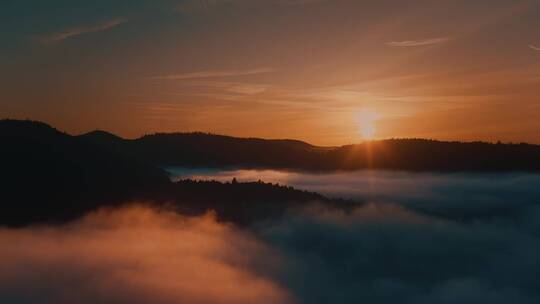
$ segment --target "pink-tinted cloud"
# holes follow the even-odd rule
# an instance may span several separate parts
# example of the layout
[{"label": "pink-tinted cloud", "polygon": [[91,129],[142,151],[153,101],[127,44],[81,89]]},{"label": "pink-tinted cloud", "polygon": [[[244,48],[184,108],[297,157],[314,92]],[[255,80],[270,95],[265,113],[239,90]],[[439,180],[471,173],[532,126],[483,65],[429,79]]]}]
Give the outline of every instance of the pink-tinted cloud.
[{"label": "pink-tinted cloud", "polygon": [[136,206],[115,211],[100,211],[71,224],[57,227],[35,227],[20,229],[0,229],[0,299],[17,302],[66,303],[278,303],[288,303],[291,299],[283,288],[257,272],[256,259],[263,256],[268,266],[277,267],[279,263],[273,257],[271,250],[263,245],[248,233],[240,231],[226,224],[217,223],[212,214],[194,218],[180,216],[174,213],[156,211],[148,208]]},{"label": "pink-tinted cloud", "polygon": [[437,38],[433,38],[421,40],[414,40],[398,41],[394,41],[386,43],[388,46],[397,47],[406,47],[425,46],[439,44],[449,41],[452,38],[448,37],[439,37]]}]

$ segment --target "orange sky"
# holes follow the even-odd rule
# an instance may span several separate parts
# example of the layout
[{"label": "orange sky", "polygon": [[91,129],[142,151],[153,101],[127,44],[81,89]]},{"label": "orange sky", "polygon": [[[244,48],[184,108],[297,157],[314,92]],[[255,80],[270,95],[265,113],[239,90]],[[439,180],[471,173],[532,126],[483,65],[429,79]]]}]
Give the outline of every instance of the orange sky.
[{"label": "orange sky", "polygon": [[[423,137],[450,140],[526,141],[540,144],[540,3],[536,1],[481,0],[477,1],[401,1],[281,0],[131,1],[53,2],[9,0],[0,4],[0,25],[11,30],[0,33],[0,117],[40,119],[73,134],[100,128],[128,137],[159,131],[205,131],[232,135],[274,138],[296,138],[322,145],[348,144],[360,141],[366,128],[373,128],[375,138],[402,137]],[[370,113],[369,123],[365,122],[366,112]]]}]

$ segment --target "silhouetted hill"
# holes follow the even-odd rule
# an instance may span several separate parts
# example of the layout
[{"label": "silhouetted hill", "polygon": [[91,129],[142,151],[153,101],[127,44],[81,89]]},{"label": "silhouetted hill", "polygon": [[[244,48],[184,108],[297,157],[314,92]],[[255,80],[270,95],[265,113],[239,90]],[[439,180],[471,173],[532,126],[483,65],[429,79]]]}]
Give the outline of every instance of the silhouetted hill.
[{"label": "silhouetted hill", "polygon": [[451,172],[455,171],[478,172],[507,171],[540,171],[540,146],[527,144],[494,144],[482,142],[446,142],[422,139],[391,139],[341,147],[330,151],[327,156],[328,161],[341,169],[352,169],[365,168],[419,171],[440,171]]},{"label": "silhouetted hill", "polygon": [[172,203],[183,214],[201,214],[213,209],[220,219],[233,222],[238,224],[245,225],[262,220],[279,217],[292,208],[303,206],[307,203],[323,203],[328,207],[341,208],[349,211],[355,203],[350,201],[335,199],[329,199],[317,193],[298,190],[291,187],[259,182],[238,183],[234,182],[223,183],[215,181],[203,181],[184,180],[176,182],[168,191],[163,191],[160,201]]},{"label": "silhouetted hill", "polygon": [[157,186],[169,183],[167,174],[154,166],[150,166],[76,137],[68,135],[41,123],[28,121],[1,120],[0,125],[0,140],[1,144],[0,165],[1,171],[0,176],[2,209],[0,213],[0,223],[17,223],[22,217],[30,221],[36,221],[66,217],[93,208],[96,200],[105,204],[136,197],[146,194]]},{"label": "silhouetted hill", "polygon": [[96,130],[79,136],[80,138],[85,139],[92,141],[95,141],[96,143],[111,144],[123,142],[125,140],[120,137],[108,132],[100,130]]},{"label": "silhouetted hill", "polygon": [[0,141],[2,145],[0,152],[0,182],[2,189],[0,196],[0,225],[16,226],[34,223],[67,221],[82,215],[89,211],[106,206],[115,206],[136,201],[149,202],[171,206],[186,213],[199,214],[214,209],[220,219],[247,225],[255,219],[262,219],[280,215],[293,205],[316,201],[346,206],[347,202],[329,200],[321,195],[298,190],[287,187],[262,183],[228,183],[183,181],[172,183],[165,172],[158,168],[118,150],[125,140],[104,132],[93,132],[84,136],[75,137],[61,132],[43,123],[28,121],[0,120]]},{"label": "silhouetted hill", "polygon": [[226,136],[201,133],[179,133],[147,135],[135,140],[123,140],[113,139],[100,133],[93,132],[82,136],[86,139],[115,149],[131,156],[150,161],[159,166],[219,167],[232,166],[249,167],[253,166],[288,167],[295,162],[308,164],[317,160],[312,157],[318,155],[324,148],[316,147],[300,141],[292,140],[268,140],[252,138],[237,138]]},{"label": "silhouetted hill", "polygon": [[96,134],[86,134],[85,138],[133,157],[151,162],[158,166],[209,167],[273,168],[323,171],[369,169],[378,169],[420,171],[442,171],[446,172],[459,171],[540,171],[540,146],[527,144],[495,144],[480,142],[448,142],[420,139],[395,139],[366,142],[361,144],[338,147],[316,147],[300,141],[254,139],[238,138],[200,133],[150,134],[136,140],[109,139],[109,137]]}]

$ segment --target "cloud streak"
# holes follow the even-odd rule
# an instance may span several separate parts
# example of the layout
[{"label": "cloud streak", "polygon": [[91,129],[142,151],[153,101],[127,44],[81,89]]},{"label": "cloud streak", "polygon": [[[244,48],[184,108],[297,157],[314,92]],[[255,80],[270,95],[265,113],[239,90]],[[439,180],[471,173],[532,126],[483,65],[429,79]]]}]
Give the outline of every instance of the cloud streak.
[{"label": "cloud streak", "polygon": [[387,42],[386,45],[394,47],[409,47],[424,46],[440,44],[448,41],[452,39],[449,37],[439,37],[437,38],[433,38],[422,40],[415,40],[397,41]]},{"label": "cloud streak", "polygon": [[529,45],[529,48],[536,51],[540,51],[540,47],[535,46],[533,45]]},{"label": "cloud streak", "polygon": [[45,42],[58,42],[86,34],[90,33],[103,31],[111,29],[121,25],[127,22],[127,19],[122,17],[110,20],[105,22],[90,26],[86,26],[80,27],[70,28],[63,31],[52,34],[44,37],[43,40]]},{"label": "cloud streak", "polygon": [[323,2],[330,1],[328,0],[275,0],[271,1],[261,0],[189,0],[183,2],[176,7],[176,10],[183,13],[193,13],[201,11],[206,11],[221,8],[225,6],[233,7],[237,8],[242,7],[263,7],[276,5],[285,6],[293,6],[308,5]]},{"label": "cloud streak", "polygon": [[237,82],[215,81],[206,81],[201,81],[186,82],[185,85],[193,87],[204,87],[210,89],[214,89],[225,90],[225,91],[242,95],[251,95],[261,93],[265,91],[270,88],[270,85],[264,84],[251,83]]},{"label": "cloud streak", "polygon": [[276,70],[272,68],[263,67],[263,68],[250,69],[242,70],[211,70],[203,71],[188,73],[167,75],[161,76],[157,76],[151,77],[151,79],[168,80],[185,80],[194,79],[217,78],[224,78],[229,77],[244,76],[261,74],[270,73]]}]

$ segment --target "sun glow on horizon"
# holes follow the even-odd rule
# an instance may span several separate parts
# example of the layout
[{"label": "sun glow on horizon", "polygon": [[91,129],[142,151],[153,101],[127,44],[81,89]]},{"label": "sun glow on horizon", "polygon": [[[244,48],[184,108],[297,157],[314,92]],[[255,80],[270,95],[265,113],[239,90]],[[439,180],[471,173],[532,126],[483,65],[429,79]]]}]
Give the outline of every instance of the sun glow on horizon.
[{"label": "sun glow on horizon", "polygon": [[363,140],[374,140],[376,133],[376,121],[378,117],[377,113],[370,109],[362,109],[357,113],[357,117],[360,136],[361,136]]}]

